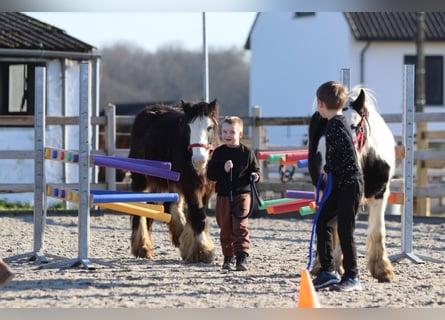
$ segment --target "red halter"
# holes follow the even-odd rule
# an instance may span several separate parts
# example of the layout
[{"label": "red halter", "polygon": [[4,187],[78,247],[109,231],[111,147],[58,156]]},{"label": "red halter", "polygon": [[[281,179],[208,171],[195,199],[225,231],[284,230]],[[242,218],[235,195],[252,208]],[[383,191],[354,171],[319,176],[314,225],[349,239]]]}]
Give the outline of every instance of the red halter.
[{"label": "red halter", "polygon": [[[215,148],[213,144],[206,144],[198,143],[195,143],[188,145],[187,150],[190,151],[195,147],[201,147],[211,151],[213,151]],[[218,125],[218,121],[216,117],[211,117],[212,120],[216,128]]]},{"label": "red halter", "polygon": [[214,146],[211,144],[194,143],[189,145],[188,144],[187,150],[189,151],[193,149],[195,147],[200,147],[210,150],[214,150]]},{"label": "red halter", "polygon": [[363,148],[365,140],[365,122],[368,123],[368,127],[370,128],[368,120],[366,115],[362,115],[362,118],[356,130],[356,136],[353,142],[355,144],[353,145],[358,144],[359,148],[359,152],[360,154],[363,150]]}]

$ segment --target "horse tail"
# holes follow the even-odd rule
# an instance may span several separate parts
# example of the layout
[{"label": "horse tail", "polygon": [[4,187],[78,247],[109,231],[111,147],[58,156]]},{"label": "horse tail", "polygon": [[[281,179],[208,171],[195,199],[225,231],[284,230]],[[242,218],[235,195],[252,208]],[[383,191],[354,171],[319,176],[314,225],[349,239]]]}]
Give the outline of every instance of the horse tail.
[{"label": "horse tail", "polygon": [[320,138],[324,133],[327,123],[327,119],[322,118],[317,110],[312,116],[310,120],[308,132],[308,169],[311,177],[312,183],[315,186],[317,183],[320,173],[320,168],[322,160],[320,155],[317,150]]}]

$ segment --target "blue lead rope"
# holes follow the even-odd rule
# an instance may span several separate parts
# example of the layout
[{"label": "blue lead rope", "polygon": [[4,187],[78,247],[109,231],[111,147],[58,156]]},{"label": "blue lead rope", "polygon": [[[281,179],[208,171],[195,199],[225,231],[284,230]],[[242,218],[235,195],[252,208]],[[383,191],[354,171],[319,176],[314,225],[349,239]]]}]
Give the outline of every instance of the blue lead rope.
[{"label": "blue lead rope", "polygon": [[332,186],[332,173],[328,173],[325,187],[322,198],[323,199],[319,200],[320,189],[322,181],[323,181],[324,173],[321,173],[319,178],[317,182],[316,191],[316,201],[317,209],[316,214],[314,218],[312,229],[311,236],[309,251],[309,261],[307,266],[307,270],[311,270],[313,261],[314,252],[313,248],[315,236],[317,221],[323,205],[329,196],[331,192]]}]

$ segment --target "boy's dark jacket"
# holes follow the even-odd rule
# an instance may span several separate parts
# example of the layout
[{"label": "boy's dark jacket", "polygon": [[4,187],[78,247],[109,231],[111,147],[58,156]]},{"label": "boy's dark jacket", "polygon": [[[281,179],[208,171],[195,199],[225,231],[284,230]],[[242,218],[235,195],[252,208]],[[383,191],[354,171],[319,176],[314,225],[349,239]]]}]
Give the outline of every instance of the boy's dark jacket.
[{"label": "boy's dark jacket", "polygon": [[[233,195],[245,193],[249,193],[250,189],[251,173],[255,172],[260,174],[260,172],[254,152],[249,148],[242,144],[241,143],[238,147],[232,148],[222,145],[215,149],[211,159],[208,164],[207,171],[207,175],[210,180],[216,181],[216,193],[221,196],[228,196],[230,192],[230,184],[232,187],[232,193]],[[224,165],[227,160],[232,160],[233,164],[232,175],[232,182],[230,183],[230,173],[227,173],[224,169]]]}]

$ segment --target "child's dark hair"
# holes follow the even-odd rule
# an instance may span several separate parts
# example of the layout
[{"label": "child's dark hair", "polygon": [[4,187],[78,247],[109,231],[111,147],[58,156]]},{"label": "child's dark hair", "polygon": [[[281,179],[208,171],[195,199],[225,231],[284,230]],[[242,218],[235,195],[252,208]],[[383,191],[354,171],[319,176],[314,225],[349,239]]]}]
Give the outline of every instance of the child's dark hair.
[{"label": "child's dark hair", "polygon": [[319,100],[324,102],[328,110],[338,110],[342,109],[345,103],[347,95],[347,88],[339,82],[333,81],[328,81],[320,86],[317,90],[316,95]]}]

